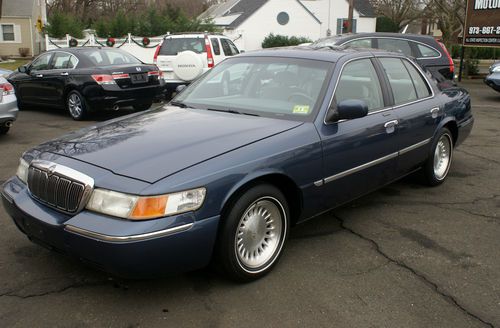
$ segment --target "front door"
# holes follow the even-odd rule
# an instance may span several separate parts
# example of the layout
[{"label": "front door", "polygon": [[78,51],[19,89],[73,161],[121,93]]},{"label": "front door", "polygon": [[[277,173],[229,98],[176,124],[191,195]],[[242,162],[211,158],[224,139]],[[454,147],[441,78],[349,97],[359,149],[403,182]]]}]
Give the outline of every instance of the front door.
[{"label": "front door", "polygon": [[337,206],[371,191],[387,183],[395,178],[395,170],[398,153],[398,145],[396,137],[398,130],[398,123],[396,115],[386,106],[379,77],[370,58],[353,60],[345,64],[339,79],[333,100],[333,107],[343,100],[352,99],[362,100],[368,105],[369,112],[366,117],[323,124],[319,129],[323,149],[324,167],[323,194],[326,208]]},{"label": "front door", "polygon": [[40,56],[30,65],[28,73],[29,77],[18,82],[18,85],[21,101],[26,103],[37,104],[41,103],[45,104],[49,104],[50,102],[47,95],[47,87],[43,79],[44,75],[48,73],[50,69],[50,61],[53,53],[47,53]]}]

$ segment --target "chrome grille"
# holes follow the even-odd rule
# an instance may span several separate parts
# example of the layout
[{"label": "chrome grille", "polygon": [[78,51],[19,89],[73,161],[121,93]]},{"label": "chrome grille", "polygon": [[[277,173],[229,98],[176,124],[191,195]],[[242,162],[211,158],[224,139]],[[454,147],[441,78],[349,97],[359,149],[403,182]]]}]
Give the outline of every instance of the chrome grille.
[{"label": "chrome grille", "polygon": [[[93,187],[93,179],[76,171],[61,165],[44,161],[35,161],[29,166],[28,181],[28,187],[32,197],[49,206],[67,213],[75,213],[80,210],[84,206]],[[78,178],[81,178],[81,182]]]}]

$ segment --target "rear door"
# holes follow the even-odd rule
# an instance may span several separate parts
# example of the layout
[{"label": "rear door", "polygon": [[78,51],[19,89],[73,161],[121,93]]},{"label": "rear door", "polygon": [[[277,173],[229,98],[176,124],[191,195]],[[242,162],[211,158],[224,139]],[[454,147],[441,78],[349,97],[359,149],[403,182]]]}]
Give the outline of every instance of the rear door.
[{"label": "rear door", "polygon": [[208,67],[205,40],[205,35],[184,35],[182,36],[167,36],[162,43],[157,58],[157,65],[164,73],[165,80],[181,80],[174,72],[173,64],[179,53],[186,51],[191,51],[198,55],[202,61],[204,67]]},{"label": "rear door", "polygon": [[394,100],[394,106],[393,110],[398,120],[398,139],[399,155],[398,164],[398,175],[401,175],[417,167],[427,159],[430,145],[432,138],[443,115],[443,111],[438,100],[434,96],[433,90],[417,65],[405,58],[391,58],[387,57],[378,59],[387,77],[389,86]]},{"label": "rear door", "polygon": [[395,178],[398,145],[397,138],[397,119],[391,108],[387,106],[382,88],[383,84],[379,82],[380,76],[370,58],[352,60],[344,65],[332,101],[333,107],[342,100],[355,99],[363,100],[367,105],[370,113],[365,117],[354,119],[322,124],[319,130],[322,143],[324,162],[324,183],[325,205],[328,209],[360,196],[387,183]]}]

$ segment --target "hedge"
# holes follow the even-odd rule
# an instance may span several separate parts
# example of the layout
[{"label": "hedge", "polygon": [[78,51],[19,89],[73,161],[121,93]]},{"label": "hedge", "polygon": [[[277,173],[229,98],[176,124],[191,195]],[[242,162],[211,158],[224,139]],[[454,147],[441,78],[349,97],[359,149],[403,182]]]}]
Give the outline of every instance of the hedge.
[{"label": "hedge", "polygon": [[290,37],[282,35],[275,35],[271,33],[263,40],[262,44],[262,48],[268,48],[288,46],[292,46],[299,45],[299,44],[312,42],[313,41],[305,37],[296,37],[294,36]]}]

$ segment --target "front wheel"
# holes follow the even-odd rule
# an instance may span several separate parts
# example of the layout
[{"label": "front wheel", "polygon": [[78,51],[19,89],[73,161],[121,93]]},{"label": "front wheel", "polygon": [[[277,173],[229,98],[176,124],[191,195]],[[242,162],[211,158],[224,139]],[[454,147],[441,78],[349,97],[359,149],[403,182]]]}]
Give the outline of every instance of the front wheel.
[{"label": "front wheel", "polygon": [[237,281],[246,282],[255,280],[270,272],[280,257],[289,231],[289,212],[287,202],[280,190],[271,185],[263,184],[254,187],[246,191],[233,204],[226,215],[221,218],[222,226],[219,235],[216,255],[222,268],[229,277]]},{"label": "front wheel", "polygon": [[77,90],[73,90],[68,93],[66,102],[66,106],[69,113],[71,117],[75,120],[83,120],[87,114],[87,106],[84,98]]},{"label": "front wheel", "polygon": [[448,174],[452,162],[453,154],[453,140],[451,132],[447,128],[443,128],[436,137],[431,148],[431,153],[423,169],[424,176],[427,184],[431,186],[436,186],[444,182]]}]

